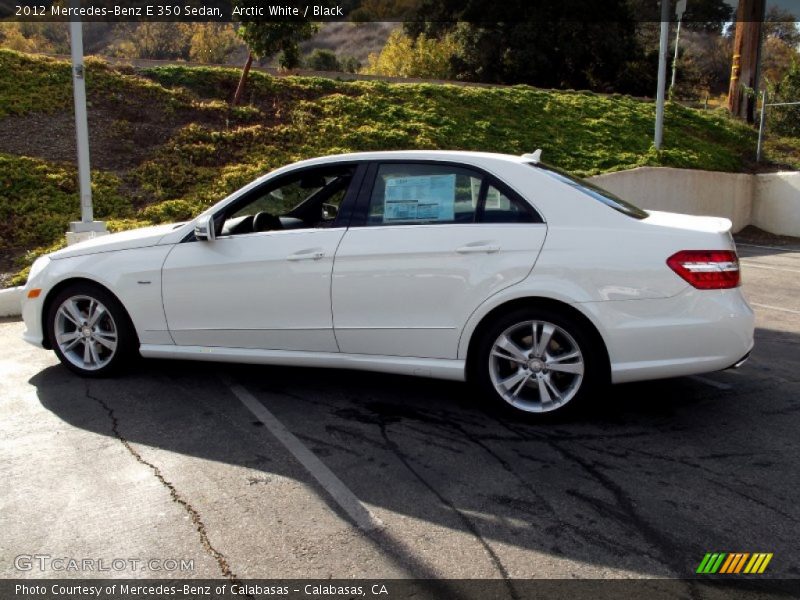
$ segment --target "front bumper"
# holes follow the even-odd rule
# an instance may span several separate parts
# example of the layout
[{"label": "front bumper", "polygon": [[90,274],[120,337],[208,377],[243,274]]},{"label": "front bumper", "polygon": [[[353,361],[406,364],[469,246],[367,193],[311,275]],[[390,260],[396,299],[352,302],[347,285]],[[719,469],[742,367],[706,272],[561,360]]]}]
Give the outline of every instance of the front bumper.
[{"label": "front bumper", "polygon": [[22,318],[26,328],[22,336],[23,340],[39,348],[44,348],[44,333],[42,327],[42,313],[45,295],[44,292],[37,298],[28,298],[27,294],[30,287],[26,286],[23,291],[22,312]]}]

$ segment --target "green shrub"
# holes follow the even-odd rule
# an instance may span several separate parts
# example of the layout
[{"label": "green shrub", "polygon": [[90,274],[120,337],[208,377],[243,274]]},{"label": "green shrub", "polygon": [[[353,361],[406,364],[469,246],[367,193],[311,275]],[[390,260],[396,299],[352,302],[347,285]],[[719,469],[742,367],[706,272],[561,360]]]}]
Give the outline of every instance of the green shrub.
[{"label": "green shrub", "polygon": [[[767,121],[771,132],[781,136],[800,137],[800,104],[791,106],[780,106],[768,108],[769,113]],[[795,61],[780,83],[773,87],[770,102],[800,102],[800,63]]]},{"label": "green shrub", "polygon": [[319,71],[338,71],[342,70],[342,65],[334,52],[324,49],[315,49],[306,60],[305,66],[309,69]]},{"label": "green shrub", "polygon": [[[25,248],[52,243],[66,232],[69,222],[80,219],[80,203],[77,185],[77,174],[71,165],[60,165],[32,158],[0,154],[0,190],[4,200],[0,205],[0,248]],[[113,216],[122,217],[132,214],[132,208],[119,192],[120,180],[112,174],[95,171],[92,176],[92,187],[95,217],[101,219]]]}]

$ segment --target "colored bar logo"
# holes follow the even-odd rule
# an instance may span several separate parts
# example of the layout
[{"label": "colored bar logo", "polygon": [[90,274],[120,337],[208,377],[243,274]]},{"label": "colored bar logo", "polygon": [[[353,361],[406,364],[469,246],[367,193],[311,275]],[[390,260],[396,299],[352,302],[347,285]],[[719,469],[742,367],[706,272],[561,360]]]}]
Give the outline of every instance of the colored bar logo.
[{"label": "colored bar logo", "polygon": [[773,556],[773,553],[706,553],[703,559],[697,568],[696,573],[701,574],[762,574],[766,569]]}]

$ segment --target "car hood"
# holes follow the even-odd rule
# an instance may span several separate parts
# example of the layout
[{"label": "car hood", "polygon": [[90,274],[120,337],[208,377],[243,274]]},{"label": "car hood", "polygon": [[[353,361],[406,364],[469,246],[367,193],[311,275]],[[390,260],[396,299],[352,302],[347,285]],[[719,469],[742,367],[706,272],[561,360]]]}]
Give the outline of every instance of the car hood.
[{"label": "car hood", "polygon": [[101,236],[63,248],[49,255],[50,259],[61,259],[98,253],[139,248],[156,245],[166,235],[174,230],[182,224],[171,223],[160,225],[130,230]]}]

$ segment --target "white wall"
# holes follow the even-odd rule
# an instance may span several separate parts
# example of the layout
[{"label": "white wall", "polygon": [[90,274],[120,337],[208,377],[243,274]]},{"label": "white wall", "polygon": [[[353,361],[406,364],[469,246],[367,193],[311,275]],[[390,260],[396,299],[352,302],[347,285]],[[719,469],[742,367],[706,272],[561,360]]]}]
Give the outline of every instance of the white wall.
[{"label": "white wall", "polygon": [[800,172],[783,172],[779,173],[762,174],[755,177],[756,181],[752,214],[752,224],[759,228],[776,234],[800,237]]},{"label": "white wall", "polygon": [[[643,167],[625,171],[605,174],[591,178],[594,183],[637,205],[641,208],[705,216],[719,216],[731,219],[734,233],[750,224],[755,184],[753,175],[657,167]],[[794,235],[800,236],[800,227]]]},{"label": "white wall", "polygon": [[19,316],[21,313],[21,304],[23,287],[19,286],[0,290],[0,317],[8,317]]}]

